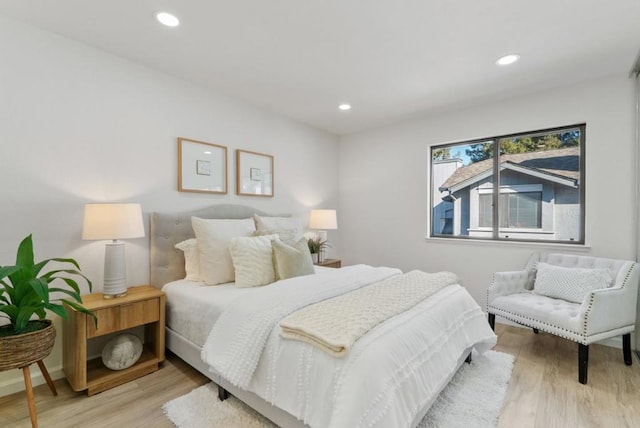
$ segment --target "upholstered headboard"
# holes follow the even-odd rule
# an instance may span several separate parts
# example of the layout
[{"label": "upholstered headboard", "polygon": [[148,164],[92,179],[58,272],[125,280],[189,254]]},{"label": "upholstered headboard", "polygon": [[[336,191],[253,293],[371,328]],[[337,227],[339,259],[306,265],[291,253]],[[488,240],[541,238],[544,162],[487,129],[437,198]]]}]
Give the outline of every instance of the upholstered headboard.
[{"label": "upholstered headboard", "polygon": [[166,283],[185,277],[184,260],[183,252],[175,248],[175,244],[195,236],[191,223],[191,216],[208,219],[242,219],[249,218],[256,214],[264,216],[269,215],[254,208],[240,205],[222,204],[188,212],[170,213],[151,213],[150,218],[150,283],[157,288],[161,288]]}]

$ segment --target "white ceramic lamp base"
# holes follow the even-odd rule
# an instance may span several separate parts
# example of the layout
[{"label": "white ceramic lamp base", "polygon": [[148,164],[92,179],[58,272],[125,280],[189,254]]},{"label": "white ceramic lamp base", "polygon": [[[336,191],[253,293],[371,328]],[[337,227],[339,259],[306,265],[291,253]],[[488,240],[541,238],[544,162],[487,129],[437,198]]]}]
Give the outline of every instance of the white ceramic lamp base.
[{"label": "white ceramic lamp base", "polygon": [[106,244],[105,253],[104,275],[103,296],[106,299],[120,297],[127,295],[126,275],[125,252],[124,243],[115,240],[111,243]]}]

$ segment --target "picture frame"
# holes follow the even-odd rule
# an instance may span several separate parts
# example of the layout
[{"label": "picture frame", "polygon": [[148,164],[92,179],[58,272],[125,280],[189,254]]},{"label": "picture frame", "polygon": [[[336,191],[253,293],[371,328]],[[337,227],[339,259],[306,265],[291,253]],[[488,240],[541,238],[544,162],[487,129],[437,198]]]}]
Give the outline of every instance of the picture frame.
[{"label": "picture frame", "polygon": [[178,191],[183,192],[188,192],[218,194],[228,194],[227,175],[227,147],[211,143],[179,137],[177,140],[178,146]]},{"label": "picture frame", "polygon": [[236,194],[243,196],[274,197],[274,156],[266,154],[238,149],[236,151]]}]

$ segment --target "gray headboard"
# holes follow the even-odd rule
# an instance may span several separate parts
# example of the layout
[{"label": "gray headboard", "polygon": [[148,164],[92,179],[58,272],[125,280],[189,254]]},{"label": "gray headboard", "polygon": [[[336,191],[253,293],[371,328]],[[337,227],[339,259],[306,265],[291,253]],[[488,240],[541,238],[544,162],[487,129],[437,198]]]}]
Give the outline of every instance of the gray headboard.
[{"label": "gray headboard", "polygon": [[242,219],[249,218],[256,214],[264,216],[270,215],[256,209],[242,205],[222,204],[193,211],[176,213],[151,213],[150,218],[150,283],[157,288],[161,288],[166,283],[185,277],[184,260],[183,252],[175,248],[175,244],[195,236],[191,223],[191,216],[208,219]]}]

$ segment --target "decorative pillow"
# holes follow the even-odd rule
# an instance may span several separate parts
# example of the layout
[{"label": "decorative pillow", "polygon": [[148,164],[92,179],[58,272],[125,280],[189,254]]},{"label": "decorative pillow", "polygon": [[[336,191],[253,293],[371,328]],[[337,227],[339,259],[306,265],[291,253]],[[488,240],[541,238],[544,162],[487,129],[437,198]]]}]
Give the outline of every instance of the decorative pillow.
[{"label": "decorative pillow", "polygon": [[298,235],[298,231],[295,229],[281,229],[279,230],[276,229],[272,230],[256,230],[253,234],[254,236],[277,235],[281,241],[290,246],[294,245],[300,237]]},{"label": "decorative pillow", "polygon": [[175,245],[175,249],[176,248],[180,250],[184,253],[186,275],[184,279],[194,281],[201,281],[200,277],[199,266],[199,256],[197,242],[196,238],[192,238],[181,242]]},{"label": "decorative pillow", "polygon": [[264,217],[254,214],[254,219],[257,230],[261,231],[284,230],[296,230],[295,242],[303,236],[303,227],[300,219],[295,217]]},{"label": "decorative pillow", "polygon": [[231,239],[235,237],[250,236],[255,230],[255,225],[252,218],[239,220],[233,219],[203,219],[192,216],[192,225],[196,236],[199,255],[200,278],[208,285],[215,285],[234,281],[235,275],[232,261],[228,246]]},{"label": "decorative pillow", "polygon": [[306,239],[302,238],[295,243],[293,247],[287,245],[277,240],[272,241],[273,251],[273,259],[276,279],[285,279],[300,276],[314,274],[315,272]]},{"label": "decorative pillow", "polygon": [[278,240],[278,235],[269,235],[253,237],[240,237],[232,238],[229,243],[229,247],[235,271],[235,285],[238,287],[250,287],[266,285],[275,281],[275,276],[272,255],[272,240]]},{"label": "decorative pillow", "polygon": [[589,291],[606,288],[610,285],[612,278],[608,269],[602,268],[570,268],[552,265],[540,261],[537,265],[537,271],[534,286],[534,293],[554,298],[557,298],[580,304]]}]

